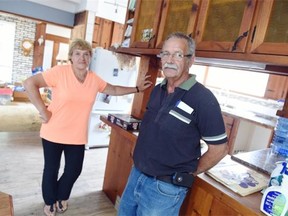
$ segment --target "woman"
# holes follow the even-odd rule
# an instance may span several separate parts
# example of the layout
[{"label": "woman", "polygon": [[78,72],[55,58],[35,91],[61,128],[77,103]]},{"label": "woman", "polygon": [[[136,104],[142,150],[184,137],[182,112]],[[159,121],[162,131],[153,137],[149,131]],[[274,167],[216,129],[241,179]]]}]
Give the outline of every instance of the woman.
[{"label": "woman", "polygon": [[[68,54],[71,64],[67,65],[56,66],[40,74],[35,75],[25,80],[24,85],[30,99],[39,112],[42,123],[40,134],[42,141],[44,153],[44,169],[42,181],[42,190],[43,198],[45,203],[44,210],[45,215],[52,216],[56,214],[56,211],[61,213],[67,210],[68,206],[68,201],[73,185],[81,173],[84,156],[85,144],[87,143],[88,123],[91,110],[98,92],[111,95],[124,95],[143,91],[151,85],[150,81],[146,80],[147,76],[143,75],[140,79],[140,84],[136,87],[128,87],[112,85],[103,80],[93,72],[88,70],[92,53],[92,48],[90,44],[84,40],[80,39],[76,39],[71,43]],[[52,100],[50,105],[46,108],[38,89],[43,87],[50,87],[52,90]],[[62,152],[64,152],[65,160],[65,165],[64,172],[58,180],[58,175]],[[109,64],[109,62],[103,62],[103,64]]]}]

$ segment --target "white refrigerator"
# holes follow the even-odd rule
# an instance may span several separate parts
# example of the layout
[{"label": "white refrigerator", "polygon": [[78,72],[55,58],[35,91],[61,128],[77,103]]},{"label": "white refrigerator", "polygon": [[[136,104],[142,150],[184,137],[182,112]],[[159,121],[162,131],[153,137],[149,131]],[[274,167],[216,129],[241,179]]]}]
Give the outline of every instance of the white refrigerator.
[{"label": "white refrigerator", "polygon": [[[130,113],[134,94],[122,96],[112,96],[98,93],[91,113],[90,118],[88,134],[88,142],[86,145],[86,149],[101,147],[105,147],[109,145],[110,137],[110,128],[100,120],[100,116],[103,115],[107,116],[110,113]],[[102,48],[96,48],[93,50],[92,59],[90,65],[90,69],[98,75],[107,82],[111,84],[127,86],[136,86],[137,73],[136,66],[131,69],[120,69],[116,56],[110,51]]]}]

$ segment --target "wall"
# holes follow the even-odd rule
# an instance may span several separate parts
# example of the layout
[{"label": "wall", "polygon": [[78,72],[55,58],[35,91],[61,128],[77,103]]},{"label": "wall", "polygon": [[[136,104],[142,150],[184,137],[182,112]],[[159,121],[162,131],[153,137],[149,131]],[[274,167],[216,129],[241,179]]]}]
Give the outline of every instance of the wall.
[{"label": "wall", "polygon": [[97,10],[95,15],[102,18],[114,21],[115,22],[123,24],[125,23],[127,8],[128,0],[118,0],[116,1],[109,0],[105,1],[99,1],[98,9]]},{"label": "wall", "polygon": [[[14,1],[0,0],[0,11],[4,11],[22,16],[33,18],[44,21],[61,25],[71,27],[73,27],[75,14],[58,9],[53,8],[38,4],[27,1]],[[64,6],[67,7],[67,5]],[[61,8],[61,6],[58,7]]]},{"label": "wall", "polygon": [[[30,39],[34,41],[35,40],[36,22],[36,21],[31,20],[18,17],[12,15],[8,15],[0,13],[0,20],[2,20],[8,22],[12,22],[16,24],[15,41],[13,62],[12,75],[12,83],[17,82],[21,82],[32,74],[31,72],[33,60],[33,49],[31,52],[29,56],[24,56],[21,47],[21,43],[23,39]],[[2,48],[0,51],[3,52]]]},{"label": "wall", "polygon": [[244,120],[241,120],[239,125],[237,134],[234,145],[234,153],[242,152],[246,152],[250,151],[259,150],[267,148],[270,144],[270,139],[272,135],[273,131],[273,129],[263,127],[254,123],[249,122]]}]

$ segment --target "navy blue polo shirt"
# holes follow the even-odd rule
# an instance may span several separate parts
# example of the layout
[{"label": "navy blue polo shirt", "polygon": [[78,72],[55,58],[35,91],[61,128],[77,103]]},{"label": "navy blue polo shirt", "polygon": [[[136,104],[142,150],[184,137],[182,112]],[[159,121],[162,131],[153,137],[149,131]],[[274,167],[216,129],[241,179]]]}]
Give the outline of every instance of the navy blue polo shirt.
[{"label": "navy blue polo shirt", "polygon": [[151,93],[147,108],[143,118],[133,156],[135,167],[146,174],[154,176],[171,175],[177,172],[193,172],[197,169],[198,159],[201,155],[200,139],[202,139],[208,144],[216,145],[227,142],[227,136],[225,131],[225,127],[219,103],[211,91],[195,80],[196,76],[192,75],[189,79],[176,88],[173,93],[169,94],[167,92],[166,80],[156,86]]}]

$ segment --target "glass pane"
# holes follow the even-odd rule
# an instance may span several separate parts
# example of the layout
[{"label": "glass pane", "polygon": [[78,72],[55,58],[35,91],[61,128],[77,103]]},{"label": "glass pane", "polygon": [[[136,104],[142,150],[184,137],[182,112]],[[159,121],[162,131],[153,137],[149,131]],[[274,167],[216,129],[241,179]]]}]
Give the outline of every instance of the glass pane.
[{"label": "glass pane", "polygon": [[[13,58],[14,46],[15,32],[16,24],[14,23],[3,21],[0,20],[0,33],[1,31],[0,38],[0,81],[3,81],[9,83],[12,81],[12,74]],[[22,50],[19,51],[22,52]]]},{"label": "glass pane", "polygon": [[163,34],[163,38],[165,38],[171,33],[177,31],[186,33],[187,31],[190,16],[192,12],[192,9],[193,1],[189,0],[181,0],[183,1],[175,0],[170,0],[169,5],[169,9],[167,14],[167,18],[165,22],[164,32]]},{"label": "glass pane", "polygon": [[156,12],[157,6],[159,3],[158,1],[145,0],[141,0],[141,6],[137,23],[136,37],[136,41],[141,41],[142,37],[142,31],[145,29],[153,29],[154,21],[156,16]]},{"label": "glass pane", "polygon": [[203,37],[203,41],[235,41],[238,37],[244,12],[245,7],[247,3],[247,0],[211,0],[210,5],[208,10],[208,14],[207,21]]},{"label": "glass pane", "polygon": [[[268,81],[269,75],[268,73],[260,73],[248,71],[231,69],[214,67],[209,67],[208,75],[206,81],[206,85],[211,87],[223,89],[230,91],[238,92],[242,93],[256,96],[263,97],[265,93],[266,87]],[[257,83],[257,85],[254,84]]]},{"label": "glass pane", "polygon": [[44,51],[43,66],[42,66],[44,71],[51,68],[52,67],[52,63],[53,51],[54,42],[49,40],[46,40],[45,43]]},{"label": "glass pane", "polygon": [[286,0],[276,0],[278,1],[274,1],[274,3],[271,14],[267,31],[264,42],[268,42],[287,43],[288,41],[288,27],[287,23],[288,17],[288,1]]}]

